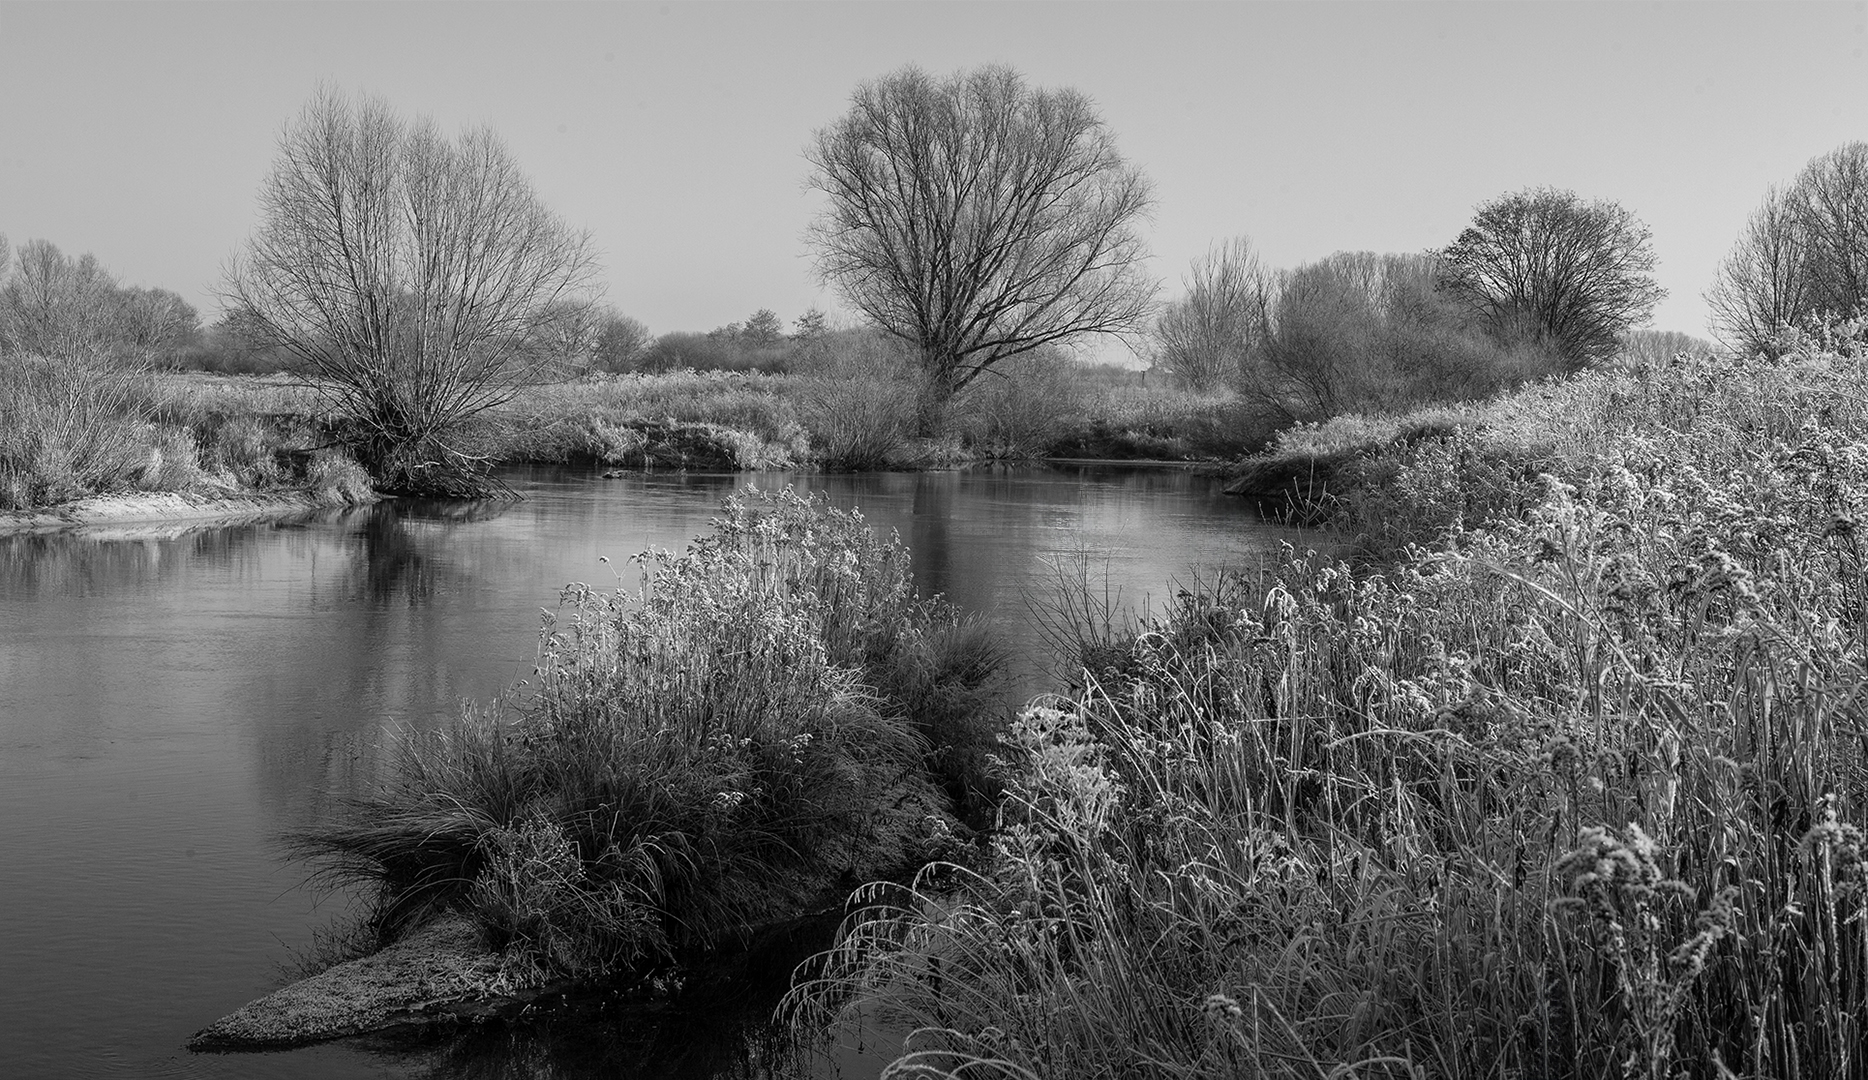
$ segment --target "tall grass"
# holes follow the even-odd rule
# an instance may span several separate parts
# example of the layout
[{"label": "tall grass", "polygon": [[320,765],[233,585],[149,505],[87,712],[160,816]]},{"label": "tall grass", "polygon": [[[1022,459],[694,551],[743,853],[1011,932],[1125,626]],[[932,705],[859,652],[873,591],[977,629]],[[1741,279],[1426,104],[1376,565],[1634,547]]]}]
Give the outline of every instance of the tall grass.
[{"label": "tall grass", "polygon": [[1858,356],[1803,354],[1780,368],[1693,361],[1664,378],[1545,386],[1521,422],[1580,427],[1568,481],[1545,477],[1526,512],[1455,534],[1437,554],[1417,549],[1375,575],[1288,554],[1275,570],[1184,595],[1167,615],[1102,643],[1106,659],[1080,692],[1026,710],[1004,748],[1013,778],[986,868],[925,873],[912,891],[872,889],[819,977],[789,1001],[801,1028],[884,1019],[916,1030],[894,1076],[1845,1077],[1868,1075],[1868,725],[1868,570],[1858,524],[1868,500],[1868,372]]},{"label": "tall grass", "polygon": [[353,817],[297,838],[299,852],[379,889],[382,928],[390,935],[444,907],[469,910],[520,972],[585,978],[655,967],[842,895],[837,883],[892,873],[949,844],[957,829],[939,780],[965,785],[966,746],[992,743],[990,685],[1000,661],[946,609],[913,597],[905,548],[876,536],[859,517],[786,493],[730,499],[713,532],[681,555],[649,553],[640,590],[607,592],[573,585],[544,634],[534,684],[521,698],[470,710],[443,731],[405,737],[386,789],[362,801]]},{"label": "tall grass", "polygon": [[153,473],[159,477],[162,465],[153,429],[144,412],[144,377],[134,370],[90,362],[63,361],[33,356],[0,357],[0,509],[19,509],[61,502],[88,494],[132,487]]},{"label": "tall grass", "polygon": [[330,503],[360,503],[374,498],[367,476],[349,456],[331,447],[318,425],[300,412],[310,399],[303,391],[280,381],[223,380],[148,371],[104,361],[13,355],[0,358],[0,510],[36,509],[93,495],[132,492],[177,492],[209,497],[294,491]]}]

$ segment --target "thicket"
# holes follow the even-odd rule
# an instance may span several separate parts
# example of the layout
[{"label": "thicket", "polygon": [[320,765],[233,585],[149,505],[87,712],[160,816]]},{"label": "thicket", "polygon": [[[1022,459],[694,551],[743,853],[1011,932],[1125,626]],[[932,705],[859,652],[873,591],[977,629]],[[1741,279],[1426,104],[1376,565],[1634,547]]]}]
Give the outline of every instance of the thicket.
[{"label": "thicket", "polygon": [[386,937],[440,909],[463,909],[480,923],[516,978],[639,975],[820,904],[837,902],[850,883],[899,872],[954,847],[965,827],[955,816],[997,796],[983,759],[1001,726],[995,688],[1003,658],[989,631],[911,592],[905,547],[875,534],[859,516],[786,493],[735,496],[709,535],[681,554],[646,553],[641,588],[632,592],[571,585],[543,633],[535,678],[513,698],[467,709],[454,724],[403,738],[385,788],[357,804],[354,815],[298,837],[299,852],[378,890],[377,926]]},{"label": "thicket", "polygon": [[[1004,748],[1012,779],[985,868],[931,867],[912,890],[870,889],[821,975],[789,1000],[800,1030],[882,1023],[914,1030],[892,1074],[937,1077],[1215,1076],[1708,1077],[1863,1076],[1868,1035],[1868,754],[1860,703],[1868,682],[1868,572],[1861,536],[1868,481],[1868,359],[1852,345],[1834,353],[1803,348],[1778,365],[1687,358],[1665,371],[1589,374],[1488,405],[1488,430],[1543,448],[1538,471],[1509,485],[1524,508],[1473,520],[1371,574],[1290,552],[1261,573],[1182,593],[1173,609],[1122,634],[1083,627],[1081,688],[1023,711]],[[1472,445],[1450,441],[1399,477],[1450,512],[1479,477],[1455,467]]]}]

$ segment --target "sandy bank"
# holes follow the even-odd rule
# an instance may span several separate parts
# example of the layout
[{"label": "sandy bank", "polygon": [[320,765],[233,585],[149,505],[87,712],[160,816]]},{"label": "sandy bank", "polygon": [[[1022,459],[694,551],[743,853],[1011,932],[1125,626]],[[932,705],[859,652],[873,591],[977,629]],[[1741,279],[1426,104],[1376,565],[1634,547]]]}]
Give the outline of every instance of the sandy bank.
[{"label": "sandy bank", "polygon": [[293,493],[274,493],[216,497],[167,493],[138,492],[90,497],[56,506],[27,511],[0,511],[0,535],[24,532],[41,532],[114,526],[158,525],[179,522],[193,525],[282,518],[343,505]]},{"label": "sandy bank", "polygon": [[187,1045],[194,1050],[240,1050],[279,1049],[397,1027],[505,1016],[542,996],[569,986],[512,987],[500,973],[498,955],[487,949],[478,929],[463,917],[449,917],[431,924],[403,941],[370,956],[338,965],[252,1002],[192,1036]]}]

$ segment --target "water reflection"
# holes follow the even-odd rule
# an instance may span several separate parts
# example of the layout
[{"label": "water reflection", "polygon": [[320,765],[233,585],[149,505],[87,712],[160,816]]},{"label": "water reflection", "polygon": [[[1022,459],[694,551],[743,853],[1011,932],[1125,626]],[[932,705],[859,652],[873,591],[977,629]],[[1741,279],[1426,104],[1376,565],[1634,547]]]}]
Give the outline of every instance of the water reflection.
[{"label": "water reflection", "polygon": [[[523,503],[393,503],[361,510],[224,526],[153,525],[0,538],[0,821],[0,958],[0,1075],[336,1077],[508,1075],[566,1077],[618,1074],[620,1060],[661,1076],[751,1075],[767,1061],[757,1024],[776,992],[745,972],[728,982],[736,995],[669,1005],[650,1025],[640,1013],[571,1010],[409,1052],[344,1048],[233,1058],[185,1055],[178,1047],[190,1032],[280,982],[279,967],[343,906],[298,888],[304,870],[281,862],[276,836],[325,819],[379,777],[386,734],[443,721],[469,700],[488,700],[531,672],[540,620],[567,582],[635,585],[625,557],[650,547],[684,549],[737,485],[796,483],[897,532],[912,547],[915,584],[992,619],[1030,658],[1037,635],[1024,598],[1051,574],[1046,561],[1085,552],[1132,603],[1189,570],[1250,560],[1280,539],[1205,480],[1182,473],[994,471],[844,477],[653,474],[613,480],[546,470],[512,475]],[[731,1019],[749,1038],[714,1038]]]}]

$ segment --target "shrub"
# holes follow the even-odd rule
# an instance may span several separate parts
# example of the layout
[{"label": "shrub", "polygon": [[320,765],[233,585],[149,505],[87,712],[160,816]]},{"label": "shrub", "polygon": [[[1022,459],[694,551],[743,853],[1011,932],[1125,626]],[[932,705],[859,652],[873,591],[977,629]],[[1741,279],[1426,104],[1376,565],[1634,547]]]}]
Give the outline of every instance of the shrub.
[{"label": "shrub", "polygon": [[928,412],[938,407],[918,366],[903,348],[874,331],[848,331],[822,335],[800,362],[801,374],[793,385],[794,401],[816,458],[823,468],[833,471],[859,471],[884,468],[901,463],[918,429],[938,430],[942,424]]},{"label": "shrub", "polygon": [[918,845],[946,835],[944,801],[924,777],[932,736],[950,738],[968,722],[894,695],[947,686],[961,697],[989,679],[998,661],[976,649],[946,645],[953,616],[913,599],[903,547],[875,536],[860,518],[786,493],[730,500],[715,532],[680,555],[650,553],[640,591],[608,593],[573,585],[544,633],[535,683],[523,698],[469,711],[444,730],[403,739],[387,787],[360,805],[356,816],[297,838],[299,851],[378,887],[382,924],[391,931],[444,906],[468,908],[519,970],[586,978],[663,963],[802,909],[846,874],[879,875],[915,859]]}]

